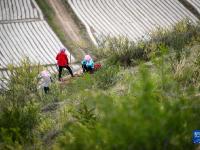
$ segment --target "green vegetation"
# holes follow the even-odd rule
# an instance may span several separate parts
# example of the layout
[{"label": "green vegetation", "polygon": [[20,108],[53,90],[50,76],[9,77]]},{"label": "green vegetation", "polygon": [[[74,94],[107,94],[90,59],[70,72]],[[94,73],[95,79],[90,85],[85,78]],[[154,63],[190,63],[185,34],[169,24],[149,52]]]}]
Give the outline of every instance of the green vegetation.
[{"label": "green vegetation", "polygon": [[39,110],[39,106],[36,102],[40,100],[40,98],[37,92],[37,81],[35,77],[37,73],[36,69],[30,67],[31,63],[27,60],[22,63],[22,67],[13,69],[13,66],[10,66],[10,74],[11,72],[10,80],[8,80],[8,90],[3,93],[0,98],[0,106],[1,104],[0,111],[0,149],[9,149],[9,147],[13,146],[13,148],[22,144],[26,144],[27,142],[31,143],[34,139],[34,135],[33,128],[38,125],[40,119]]},{"label": "green vegetation", "polygon": [[124,38],[118,38],[110,39],[104,43],[97,53],[98,58],[104,58],[104,63],[103,68],[93,74],[85,74],[81,77],[73,78],[67,83],[61,85],[56,82],[51,85],[51,92],[46,95],[37,89],[37,80],[38,68],[30,67],[30,62],[24,62],[19,70],[13,70],[12,76],[8,86],[10,90],[2,92],[0,96],[0,148],[14,149],[63,149],[76,150],[81,149],[85,150],[96,149],[100,150],[125,149],[169,150],[197,149],[197,145],[192,144],[192,131],[199,128],[200,120],[199,122],[200,111],[199,107],[200,101],[200,33],[200,24],[194,25],[186,21],[178,23],[172,30],[159,30],[151,35],[151,40],[135,43],[131,42]]},{"label": "green vegetation", "polygon": [[96,55],[101,58],[104,57],[108,58],[109,63],[114,64],[118,63],[124,66],[136,65],[140,63],[142,61],[146,61],[151,60],[151,59],[160,55],[160,47],[162,46],[167,47],[165,48],[169,50],[168,54],[173,54],[177,55],[175,59],[181,60],[180,59],[182,53],[187,51],[187,45],[191,45],[195,43],[200,41],[199,36],[200,38],[200,25],[193,25],[190,21],[186,20],[183,20],[171,29],[159,29],[151,34],[150,36],[150,40],[142,40],[137,43],[130,41],[126,38],[121,37],[119,38],[109,38],[102,42],[101,48],[98,50]]}]

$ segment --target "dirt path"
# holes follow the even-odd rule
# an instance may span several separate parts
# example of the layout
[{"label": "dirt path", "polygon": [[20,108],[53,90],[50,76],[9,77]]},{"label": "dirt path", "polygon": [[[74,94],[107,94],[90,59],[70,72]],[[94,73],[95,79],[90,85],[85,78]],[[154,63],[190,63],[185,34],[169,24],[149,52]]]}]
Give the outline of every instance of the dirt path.
[{"label": "dirt path", "polygon": [[79,33],[79,30],[77,26],[71,17],[68,13],[64,5],[61,0],[48,0],[54,10],[56,14],[56,16],[59,22],[58,22],[62,27],[65,32],[65,33],[73,42],[78,43],[82,41],[81,36]]}]

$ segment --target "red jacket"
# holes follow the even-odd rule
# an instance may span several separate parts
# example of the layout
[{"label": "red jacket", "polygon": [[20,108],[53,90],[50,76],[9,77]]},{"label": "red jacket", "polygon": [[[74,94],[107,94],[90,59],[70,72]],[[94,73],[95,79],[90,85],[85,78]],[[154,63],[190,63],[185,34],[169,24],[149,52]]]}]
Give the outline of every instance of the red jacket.
[{"label": "red jacket", "polygon": [[58,66],[68,66],[68,58],[65,52],[63,51],[59,53],[58,53],[56,57],[57,62]]}]

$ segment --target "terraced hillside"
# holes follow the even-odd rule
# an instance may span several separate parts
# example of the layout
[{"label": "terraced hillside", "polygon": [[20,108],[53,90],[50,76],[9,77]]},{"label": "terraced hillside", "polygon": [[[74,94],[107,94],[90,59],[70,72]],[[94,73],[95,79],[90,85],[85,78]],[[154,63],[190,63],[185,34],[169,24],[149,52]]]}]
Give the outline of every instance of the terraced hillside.
[{"label": "terraced hillside", "polygon": [[200,14],[200,1],[198,0],[187,0],[192,6],[196,8],[196,9]]},{"label": "terraced hillside", "polygon": [[[59,49],[64,47],[60,40],[58,38],[44,19],[40,9],[34,0],[1,0],[0,3],[0,71],[0,77],[8,77],[9,75],[6,68],[7,68],[8,64],[12,64],[17,66],[22,59],[29,56],[30,61],[34,63],[51,66],[49,71],[56,72],[55,62],[55,58],[56,54],[59,50]],[[74,58],[72,55],[70,61],[73,62]],[[71,54],[67,51],[68,55]]]},{"label": "terraced hillside", "polygon": [[1,0],[0,3],[0,21],[8,21],[8,22],[16,20],[31,19],[39,19],[43,18],[42,14],[35,1],[33,0]]},{"label": "terraced hillside", "polygon": [[[183,5],[177,0],[118,0],[114,0],[110,1],[106,0],[68,0],[68,2],[71,6],[77,15],[82,21],[85,25],[91,38],[93,42],[97,45],[101,38],[107,36],[111,36],[111,37],[120,35],[128,37],[130,39],[135,41],[141,38],[148,38],[148,34],[152,31],[159,27],[165,28],[169,28],[176,23],[183,19],[187,18],[194,22],[198,20],[192,12],[191,12]],[[200,9],[200,1],[196,0],[189,0],[199,11]]]},{"label": "terraced hillside", "polygon": [[[194,13],[177,0],[114,0],[110,1],[104,0],[66,0],[83,23],[84,24],[91,39],[95,45],[98,45],[105,36],[125,36],[134,41],[136,41],[141,38],[148,38],[149,33],[160,27],[165,28],[169,28],[176,23],[183,19],[187,18],[194,22],[198,21],[198,18],[193,14]],[[16,66],[19,64],[20,60],[27,56],[28,56],[31,62],[51,66],[50,69],[52,72],[56,72],[55,63],[55,56],[58,50],[63,47],[63,45],[44,19],[43,15],[35,0],[1,0],[0,3],[0,71],[1,69],[0,77],[8,77],[9,75],[6,69],[8,64],[13,64]],[[196,0],[187,0],[196,10],[194,10],[200,13],[200,1]],[[71,62],[74,62],[74,56],[71,57]]]}]

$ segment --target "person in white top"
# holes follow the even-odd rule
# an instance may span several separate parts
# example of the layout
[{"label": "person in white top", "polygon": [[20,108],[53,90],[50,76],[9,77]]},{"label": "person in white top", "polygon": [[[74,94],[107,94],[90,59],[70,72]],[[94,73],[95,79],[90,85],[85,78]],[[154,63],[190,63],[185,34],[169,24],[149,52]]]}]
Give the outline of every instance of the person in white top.
[{"label": "person in white top", "polygon": [[44,90],[45,94],[49,93],[50,89],[49,87],[52,81],[52,79],[50,74],[46,69],[44,70],[39,74],[38,78],[40,79],[39,86],[40,88],[41,86]]}]

